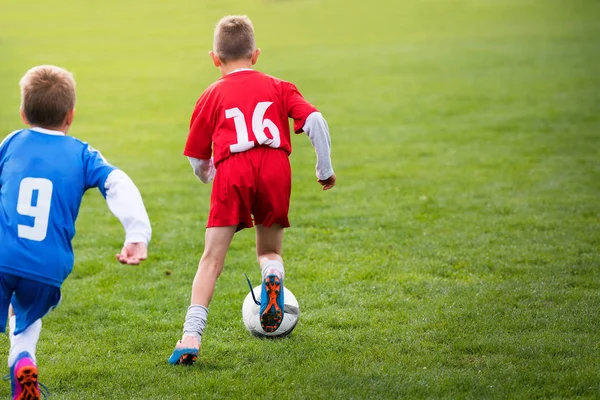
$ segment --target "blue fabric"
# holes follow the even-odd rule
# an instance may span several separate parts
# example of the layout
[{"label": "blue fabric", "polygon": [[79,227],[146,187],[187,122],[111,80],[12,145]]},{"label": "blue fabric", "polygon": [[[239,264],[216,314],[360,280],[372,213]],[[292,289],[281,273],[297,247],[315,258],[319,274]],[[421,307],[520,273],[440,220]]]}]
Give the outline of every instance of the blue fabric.
[{"label": "blue fabric", "polygon": [[9,304],[12,304],[16,318],[16,325],[14,334],[17,335],[25,330],[36,321],[45,315],[59,304],[61,297],[61,293],[60,288],[28,279],[6,274],[0,274],[0,332],[5,332],[8,313]]},{"label": "blue fabric", "polygon": [[55,286],[60,287],[73,268],[74,259],[72,240],[75,234],[75,223],[83,195],[87,189],[95,187],[106,197],[104,185],[107,177],[116,168],[108,163],[101,154],[87,144],[69,136],[52,135],[28,129],[15,132],[6,138],[0,147],[0,274],[11,274]]}]

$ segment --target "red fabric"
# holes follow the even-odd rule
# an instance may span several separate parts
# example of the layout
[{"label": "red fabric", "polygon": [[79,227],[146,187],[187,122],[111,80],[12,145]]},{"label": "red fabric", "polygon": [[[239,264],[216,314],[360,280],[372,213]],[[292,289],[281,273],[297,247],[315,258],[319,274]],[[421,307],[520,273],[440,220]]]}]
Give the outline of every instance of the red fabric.
[{"label": "red fabric", "polygon": [[[269,127],[264,125],[269,119],[276,126],[280,137],[279,146],[271,145],[285,151],[288,155],[292,152],[288,118],[294,119],[294,131],[300,133],[307,117],[317,109],[304,99],[296,87],[290,83],[253,70],[245,70],[232,73],[221,78],[208,87],[197,102],[191,118],[189,134],[183,155],[205,160],[214,155],[215,166],[232,155],[230,146],[239,143],[240,128],[236,124],[233,114],[239,115],[238,119],[242,119],[246,128],[247,136],[242,131],[242,137],[247,137],[246,141],[253,142],[255,147],[259,146],[253,125],[253,116],[257,115],[260,131],[264,131],[265,136],[269,139],[273,139],[273,135]],[[261,104],[267,107],[263,114],[256,109]],[[231,114],[228,119],[227,112]]]},{"label": "red fabric", "polygon": [[289,228],[288,215],[291,191],[291,168],[289,162],[288,154],[280,149],[275,149],[264,146],[260,146],[243,152],[233,154],[219,164],[213,184],[211,196],[211,203],[207,227],[232,226],[237,224],[238,230],[253,226],[252,214],[254,217],[254,223],[270,227],[274,222]]}]

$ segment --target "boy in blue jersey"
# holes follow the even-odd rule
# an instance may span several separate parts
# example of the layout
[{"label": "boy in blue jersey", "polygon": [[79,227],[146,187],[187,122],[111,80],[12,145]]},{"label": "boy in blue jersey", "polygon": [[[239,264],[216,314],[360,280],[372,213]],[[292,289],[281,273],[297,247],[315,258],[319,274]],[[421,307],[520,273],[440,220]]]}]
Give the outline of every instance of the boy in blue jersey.
[{"label": "boy in blue jersey", "polygon": [[41,329],[41,318],[59,303],[61,296],[60,287],[73,268],[74,258],[71,242],[75,234],[75,223],[83,196],[87,189],[97,187],[105,198],[111,211],[122,223],[126,233],[125,245],[116,257],[120,263],[136,265],[147,258],[147,245],[151,236],[151,227],[140,193],[135,185],[127,175],[107,162],[99,152],[85,143],[66,135],[73,121],[76,96],[74,79],[68,71],[54,66],[38,66],[29,70],[21,80],[21,117],[30,128],[12,132],[0,145],[0,331],[5,331],[9,315],[10,352],[8,357],[13,399],[38,399],[40,395],[37,379],[36,348]]}]

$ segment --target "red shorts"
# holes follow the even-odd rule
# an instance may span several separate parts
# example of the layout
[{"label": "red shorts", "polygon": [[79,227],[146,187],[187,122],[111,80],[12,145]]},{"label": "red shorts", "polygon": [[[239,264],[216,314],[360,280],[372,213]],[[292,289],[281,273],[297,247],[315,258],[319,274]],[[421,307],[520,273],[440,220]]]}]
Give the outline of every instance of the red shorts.
[{"label": "red shorts", "polygon": [[207,227],[216,227],[237,225],[239,230],[253,226],[253,218],[255,224],[261,224],[268,228],[273,224],[280,224],[284,227],[290,227],[288,215],[291,192],[291,169],[288,155],[285,151],[264,146],[258,146],[247,151],[236,153],[218,164],[211,194],[211,201]]}]

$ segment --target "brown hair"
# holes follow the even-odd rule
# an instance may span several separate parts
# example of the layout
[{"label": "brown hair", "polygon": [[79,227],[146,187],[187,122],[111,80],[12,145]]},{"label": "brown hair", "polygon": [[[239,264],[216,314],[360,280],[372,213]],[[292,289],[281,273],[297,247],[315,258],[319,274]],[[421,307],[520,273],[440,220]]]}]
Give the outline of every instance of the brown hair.
[{"label": "brown hair", "polygon": [[49,65],[43,65],[29,69],[20,81],[21,95],[21,108],[27,120],[30,125],[37,125],[41,127],[56,127],[62,124],[68,112],[74,109],[76,100],[75,83],[73,76],[70,72],[58,67]]},{"label": "brown hair", "polygon": [[237,60],[251,58],[253,52],[256,46],[254,36],[254,29],[251,20],[246,16],[229,15],[222,18],[215,27],[214,35],[213,50],[220,60],[224,63]]}]

